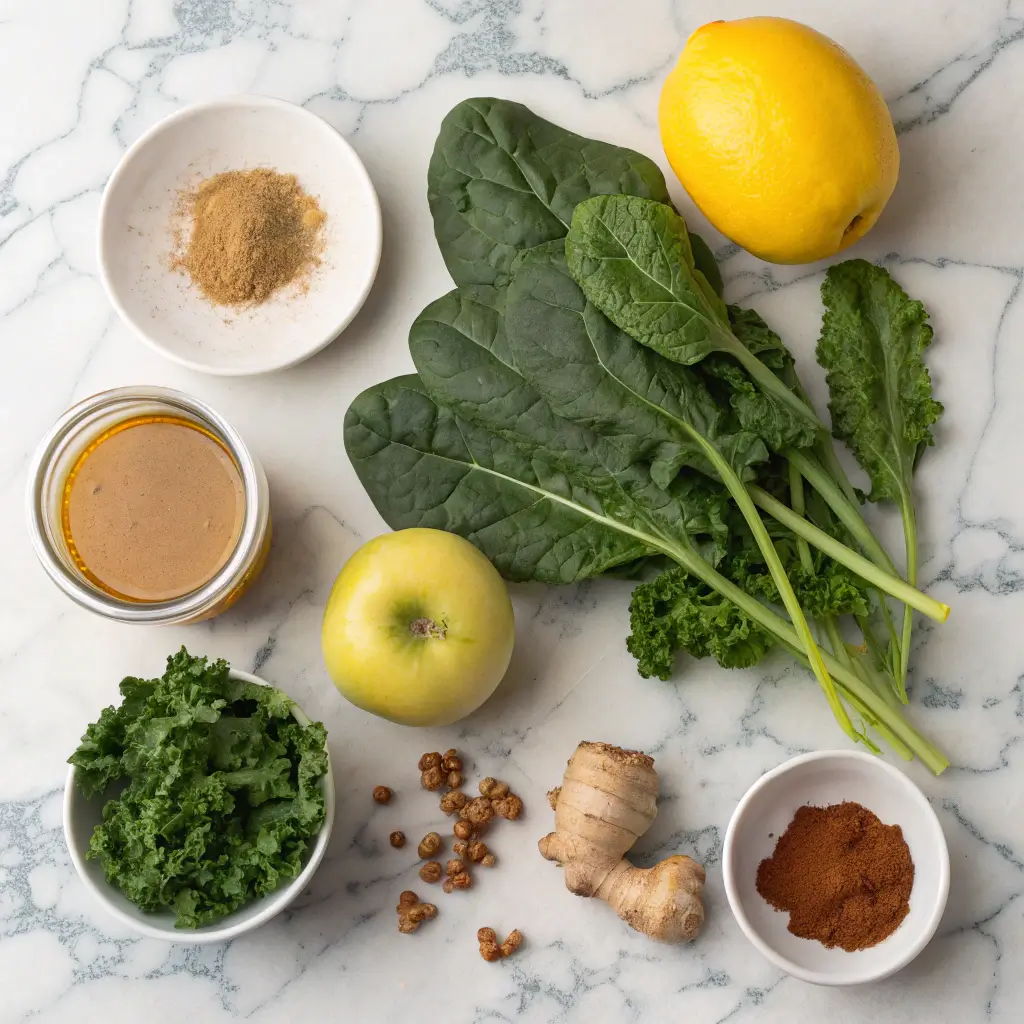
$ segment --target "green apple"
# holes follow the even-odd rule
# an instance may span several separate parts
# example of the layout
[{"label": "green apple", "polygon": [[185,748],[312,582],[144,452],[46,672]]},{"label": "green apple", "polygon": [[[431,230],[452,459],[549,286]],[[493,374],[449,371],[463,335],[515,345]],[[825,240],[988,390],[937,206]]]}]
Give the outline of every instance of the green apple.
[{"label": "green apple", "polygon": [[376,537],[358,550],[345,564],[334,585],[327,604],[322,629],[322,647],[328,671],[341,694],[358,707],[395,722],[415,726],[445,726],[470,714],[493,693],[507,670],[514,643],[514,615],[505,584],[491,563],[466,539],[440,530],[412,528]]}]

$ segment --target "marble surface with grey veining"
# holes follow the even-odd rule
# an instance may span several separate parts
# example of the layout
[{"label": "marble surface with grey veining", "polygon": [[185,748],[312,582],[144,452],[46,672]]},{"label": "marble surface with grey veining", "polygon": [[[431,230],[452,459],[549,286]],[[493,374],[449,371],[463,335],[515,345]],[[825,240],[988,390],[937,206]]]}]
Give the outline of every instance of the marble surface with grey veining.
[{"label": "marble surface with grey veining", "polygon": [[[1024,2],[1009,0],[442,0],[6,0],[0,20],[0,551],[0,1020],[108,1024],[125,1021],[614,1022],[1014,1022],[1024,1019],[1024,463],[1020,439],[1024,426],[1024,203]],[[950,844],[953,889],[937,937],[913,965],[886,982],[853,990],[822,990],[791,979],[762,959],[742,936],[725,903],[720,861],[724,828],[739,797],[761,773],[798,751],[845,744],[811,678],[781,657],[745,673],[689,662],[670,684],[639,680],[626,650],[628,585],[608,580],[562,589],[515,586],[518,641],[511,674],[494,699],[458,727],[416,733],[364,716],[337,697],[319,660],[318,627],[328,588],[347,554],[384,528],[344,457],[340,424],[350,398],[383,375],[411,369],[404,336],[416,311],[448,287],[425,204],[425,165],[441,115],[460,98],[480,93],[516,98],[578,132],[629,145],[662,159],[654,117],[660,82],[690,31],[707,20],[757,12],[810,21],[852,51],[885,92],[901,135],[902,179],[883,219],[855,253],[884,263],[931,311],[937,338],[928,358],[946,414],[918,476],[923,583],[954,608],[948,625],[916,629],[910,715],[947,750],[953,766],[936,780],[915,764],[907,768],[936,808]],[[378,187],[386,222],[383,266],[367,306],[339,341],[306,364],[268,378],[217,380],[176,367],[139,343],[105,300],[93,244],[102,186],[127,146],[157,120],[190,102],[245,91],[285,97],[323,116],[353,142]],[[72,873],[59,822],[66,756],[126,673],[158,674],[164,655],[181,643],[265,675],[328,724],[339,783],[339,814],[327,859],[295,908],[255,933],[222,946],[190,947],[140,939],[105,917]],[[206,625],[158,630],[100,622],[64,599],[34,562],[23,521],[24,474],[36,441],[70,403],[104,388],[133,382],[175,386],[209,401],[238,427],[262,459],[271,482],[276,537],[270,565],[254,591],[231,612]],[[551,821],[544,797],[579,738],[603,738],[654,752],[664,781],[661,813],[639,850],[646,863],[672,850],[693,854],[708,866],[708,925],[696,945],[663,949],[630,932],[603,908],[571,897],[534,848]],[[414,763],[421,749],[459,746],[481,774],[500,774],[525,796],[529,813],[494,834],[501,867],[443,903],[441,916],[413,937],[396,933],[395,895],[416,880],[413,855],[387,846],[390,828],[416,835],[437,823],[433,801],[418,789]],[[676,195],[722,258],[730,297],[754,305],[794,346],[820,403],[822,383],[811,358],[819,317],[820,267],[770,267],[728,246]],[[472,935],[482,925],[525,930],[527,946],[501,965],[481,961]],[[400,791],[392,807],[373,810],[368,792],[383,781]]]}]

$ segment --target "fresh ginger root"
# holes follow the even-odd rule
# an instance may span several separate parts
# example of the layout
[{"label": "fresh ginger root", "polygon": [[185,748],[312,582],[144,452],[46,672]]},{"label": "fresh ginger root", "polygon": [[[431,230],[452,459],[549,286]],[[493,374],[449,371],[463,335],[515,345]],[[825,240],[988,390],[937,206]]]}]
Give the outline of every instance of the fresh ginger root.
[{"label": "fresh ginger root", "polygon": [[636,868],[624,856],[651,825],[657,813],[658,779],[651,756],[602,743],[581,742],[569,761],[560,790],[552,791],[556,830],[539,841],[540,852],[546,859],[558,862],[564,868],[566,886],[573,894],[605,900],[627,924],[655,941],[670,943],[692,940],[699,932],[705,919],[701,896],[706,874],[702,866],[687,856],[673,855],[649,869]]}]

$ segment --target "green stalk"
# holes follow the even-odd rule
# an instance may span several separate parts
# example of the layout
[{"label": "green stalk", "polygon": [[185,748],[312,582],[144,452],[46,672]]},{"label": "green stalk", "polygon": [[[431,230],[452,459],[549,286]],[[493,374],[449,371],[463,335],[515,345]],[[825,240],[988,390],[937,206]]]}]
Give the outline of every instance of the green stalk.
[{"label": "green stalk", "polygon": [[898,575],[896,568],[888,554],[868,527],[855,504],[846,497],[841,488],[814,457],[801,449],[788,448],[781,454],[798,468],[801,474],[823,498],[870,560],[890,576]]},{"label": "green stalk", "polygon": [[[814,448],[821,466],[837,485],[841,494],[852,509],[856,510],[859,504],[855,491],[835,452],[830,436],[820,435]],[[903,703],[907,702],[905,685],[906,671],[903,667],[902,644],[887,603],[883,595],[879,593],[879,604],[890,639],[890,650],[883,660],[887,662],[898,693]],[[884,561],[893,566],[892,560],[879,544],[875,555],[881,556],[882,562],[876,558],[876,563],[885,568]],[[806,395],[798,387],[797,391],[806,401]],[[862,516],[857,512],[856,518],[863,524]],[[916,580],[908,580],[909,584],[916,585]],[[905,621],[908,614],[905,608],[904,615]]]},{"label": "green stalk", "polygon": [[732,468],[713,445],[697,431],[685,423],[687,431],[699,444],[733,498],[752,532],[795,629],[812,670],[822,688],[840,726],[855,741],[858,736],[828,672],[802,609],[772,541],[750,496]]},{"label": "green stalk", "polygon": [[802,400],[770,369],[755,355],[735,337],[731,330],[724,328],[719,331],[725,348],[744,368],[764,392],[801,416],[817,429],[827,432],[828,428],[823,424],[809,404]]},{"label": "green stalk", "polygon": [[[877,731],[899,757],[906,761],[913,760],[914,753],[885,723],[879,720],[856,694],[844,690],[845,697],[868,725]],[[829,637],[829,641],[839,661],[848,669],[853,672],[867,685],[859,663],[851,657],[838,630],[838,625],[834,616],[827,616],[822,621],[822,625]],[[805,661],[799,651],[790,651],[798,660]],[[875,747],[874,753],[881,752]]]},{"label": "green stalk", "polygon": [[[794,513],[802,518],[805,514],[805,499],[803,483],[803,479],[797,467],[791,462],[787,462],[789,481],[791,507]],[[813,561],[807,540],[802,535],[797,535],[796,542],[798,554],[802,566],[808,573],[813,573]],[[756,497],[752,494],[756,503]]]},{"label": "green stalk", "polygon": [[[875,638],[870,622],[864,617],[856,617],[870,649],[873,643],[872,654],[882,664],[888,664],[889,674],[893,682],[892,686],[880,679],[874,669],[867,670],[859,657],[850,659],[850,663],[861,679],[870,685],[884,698],[891,701],[894,694],[898,695],[903,704],[907,703],[905,688],[896,681],[899,677],[898,667],[892,665],[887,653],[883,653]],[[858,504],[856,494],[835,452],[831,439],[828,435],[820,434],[815,448],[826,471],[838,485],[842,493],[854,508]],[[787,460],[793,511],[803,517],[805,513],[803,483],[803,478],[794,462]],[[884,593],[876,590],[879,602],[890,636],[890,652],[899,652],[899,642]],[[825,627],[834,651],[838,654],[835,643],[838,626],[834,621]],[[797,544],[803,562],[803,552],[807,545],[803,538],[798,537]],[[794,389],[802,399],[809,401],[798,382]],[[827,629],[830,624],[835,631]]]},{"label": "green stalk", "polygon": [[799,537],[804,538],[836,561],[850,569],[867,582],[897,598],[909,608],[915,608],[939,622],[946,621],[950,610],[948,606],[920,592],[899,577],[883,571],[873,562],[849,548],[801,516],[758,486],[750,483],[746,489],[754,503]]},{"label": "green stalk", "polygon": [[[901,512],[905,537],[906,553],[907,579],[909,584],[916,585],[917,571],[916,519],[912,502],[906,495],[901,502]],[[898,677],[902,698],[906,700],[905,683],[908,669],[912,624],[912,610],[910,606],[905,606],[902,628],[900,669]]]},{"label": "green stalk", "polygon": [[[653,543],[657,548],[677,562],[680,566],[733,603],[810,667],[804,656],[802,642],[792,625],[718,572],[694,551],[679,545],[678,539],[665,538]],[[891,734],[908,748],[936,775],[941,774],[949,764],[942,752],[917,732],[902,716],[898,710],[891,707],[858,677],[827,652],[818,652],[826,668],[844,694],[861,702],[870,714],[880,722]]]}]

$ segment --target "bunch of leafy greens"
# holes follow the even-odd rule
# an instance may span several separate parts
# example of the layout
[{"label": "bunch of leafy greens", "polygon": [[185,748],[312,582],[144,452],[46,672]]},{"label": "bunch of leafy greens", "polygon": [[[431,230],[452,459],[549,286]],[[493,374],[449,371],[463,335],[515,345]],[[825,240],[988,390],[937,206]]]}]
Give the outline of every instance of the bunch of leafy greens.
[{"label": "bunch of leafy greens", "polygon": [[76,779],[86,799],[118,791],[103,806],[103,821],[95,828],[87,856],[101,861],[106,878],[144,911],[174,910],[177,928],[193,928],[210,923],[299,875],[307,845],[324,824],[325,807],[319,781],[327,772],[326,731],[320,722],[302,726],[292,717],[292,702],[277,689],[231,678],[227,662],[194,658],[183,648],[168,659],[166,673],[158,679],[125,678],[121,683],[122,704],[104,709],[98,721],[90,725],[69,762],[76,766]]},{"label": "bunch of leafy greens", "polygon": [[[752,665],[774,646],[784,647],[814,671],[842,727],[875,750],[868,726],[906,757],[916,755],[938,772],[947,762],[900,714],[902,653],[887,602],[890,596],[941,621],[949,610],[904,582],[860,515],[858,495],[843,474],[827,433],[808,404],[786,347],[755,313],[723,304],[720,275],[710,252],[672,208],[658,167],[638,153],[572,135],[515,103],[479,98],[461,103],[444,119],[427,176],[438,244],[458,288],[426,308],[411,327],[409,343],[417,374],[384,382],[356,397],[345,418],[346,445],[357,474],[391,527],[429,526],[467,536],[510,579],[567,583],[601,574],[636,576],[655,566],[664,573],[635,591],[630,646],[644,674],[669,675],[677,650],[735,665]],[[856,620],[869,650],[866,658],[845,641],[841,618]],[[880,628],[889,630],[888,647],[876,637]]]}]

